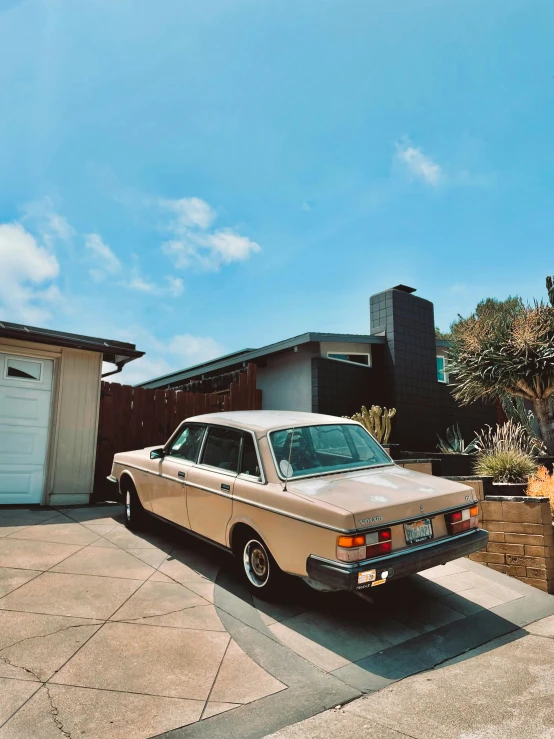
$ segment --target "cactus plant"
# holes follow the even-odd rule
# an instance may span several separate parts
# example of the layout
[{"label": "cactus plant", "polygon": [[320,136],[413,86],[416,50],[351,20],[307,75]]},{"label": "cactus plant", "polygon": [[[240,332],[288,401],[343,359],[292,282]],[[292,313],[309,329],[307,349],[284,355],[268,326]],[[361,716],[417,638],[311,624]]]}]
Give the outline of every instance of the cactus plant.
[{"label": "cactus plant", "polygon": [[368,410],[366,406],[362,406],[360,413],[357,413],[349,418],[362,424],[368,431],[379,443],[384,444],[388,442],[391,431],[391,419],[396,415],[396,408],[389,409],[374,405]]}]

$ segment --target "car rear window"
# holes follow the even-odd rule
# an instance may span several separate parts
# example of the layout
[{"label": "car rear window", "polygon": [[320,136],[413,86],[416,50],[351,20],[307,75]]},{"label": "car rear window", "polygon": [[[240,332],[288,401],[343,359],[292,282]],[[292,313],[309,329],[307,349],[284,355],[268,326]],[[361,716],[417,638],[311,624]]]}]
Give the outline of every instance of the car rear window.
[{"label": "car rear window", "polygon": [[330,424],[284,429],[271,432],[269,437],[280,477],[288,478],[363,468],[392,463],[391,459],[363,427],[355,424]]}]

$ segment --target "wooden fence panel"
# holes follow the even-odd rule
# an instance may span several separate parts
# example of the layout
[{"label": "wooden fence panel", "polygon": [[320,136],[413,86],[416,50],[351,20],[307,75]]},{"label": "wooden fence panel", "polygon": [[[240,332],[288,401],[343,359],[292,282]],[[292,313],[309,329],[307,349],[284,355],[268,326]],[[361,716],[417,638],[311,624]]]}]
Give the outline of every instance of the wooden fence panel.
[{"label": "wooden fence panel", "polygon": [[261,408],[261,390],[256,388],[256,365],[249,364],[246,372],[241,372],[238,382],[232,382],[228,393],[197,393],[158,389],[135,388],[114,383],[102,382],[94,489],[91,502],[99,502],[116,499],[116,487],[106,480],[111,471],[114,453],[164,444],[181,422],[192,416],[230,410],[248,410]]}]

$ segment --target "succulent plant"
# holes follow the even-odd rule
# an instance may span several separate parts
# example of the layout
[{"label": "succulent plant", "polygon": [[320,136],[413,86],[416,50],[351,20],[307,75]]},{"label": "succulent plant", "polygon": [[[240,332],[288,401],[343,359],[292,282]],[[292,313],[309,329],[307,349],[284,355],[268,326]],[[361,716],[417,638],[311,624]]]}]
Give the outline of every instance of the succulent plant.
[{"label": "succulent plant", "polygon": [[353,415],[351,419],[362,424],[377,441],[382,444],[386,444],[389,439],[391,431],[391,419],[396,415],[396,408],[389,409],[374,405],[368,410],[366,406],[362,406],[361,412]]}]

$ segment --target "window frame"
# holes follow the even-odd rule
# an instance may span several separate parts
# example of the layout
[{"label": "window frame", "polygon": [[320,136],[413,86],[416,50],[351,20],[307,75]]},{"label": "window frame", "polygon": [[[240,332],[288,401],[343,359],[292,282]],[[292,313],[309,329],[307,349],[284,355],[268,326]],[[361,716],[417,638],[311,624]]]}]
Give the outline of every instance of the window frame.
[{"label": "window frame", "polygon": [[[366,469],[378,469],[376,468],[395,466],[396,464],[390,456],[361,423],[340,423],[341,419],[337,418],[338,423],[318,424],[310,424],[288,425],[270,429],[267,432],[267,441],[273,461],[275,471],[281,481],[288,482],[301,479],[348,473]],[[366,464],[341,470],[332,470],[325,472],[313,472],[303,475],[297,475],[285,478],[280,471],[275,454],[271,438],[271,434],[280,431],[292,429],[309,428],[316,425],[321,426],[344,425],[359,426],[372,439],[385,454],[389,458],[390,462],[371,465]]]},{"label": "window frame", "polygon": [[243,447],[244,434],[250,434],[253,440],[258,462],[258,466],[260,470],[260,476],[258,477],[239,472],[237,476],[242,479],[259,484],[265,484],[266,482],[265,472],[263,466],[259,450],[257,437],[252,431],[245,429],[240,429],[243,435],[241,443],[241,447],[239,457],[239,471],[242,467]]},{"label": "window frame", "polygon": [[[354,351],[344,352],[332,351],[328,351],[326,358],[331,360],[350,364],[355,366],[371,368],[371,352],[358,352]],[[338,355],[341,354],[346,354],[356,356],[365,356],[368,360],[367,364],[363,364],[358,362],[353,362],[349,360],[343,359],[331,355]]]},{"label": "window frame", "polygon": [[[7,355],[6,358],[4,368],[4,375],[3,379],[10,381],[21,382],[25,382],[35,384],[41,384],[44,379],[44,361],[37,358],[33,358],[16,355]],[[8,375],[8,364],[10,360],[14,360],[34,364],[38,364],[40,367],[40,374],[39,379],[16,377]]]},{"label": "window frame", "polygon": [[[164,448],[164,457],[170,458],[173,460],[187,464],[197,464],[200,458],[200,454],[203,448],[208,425],[204,423],[184,420],[179,426],[167,442]],[[171,447],[174,442],[180,435],[186,426],[198,426],[203,427],[203,433],[202,437],[195,460],[188,460],[182,457],[170,454]]]},{"label": "window frame", "polygon": [[[238,478],[259,484],[266,484],[266,479],[264,469],[262,463],[256,436],[251,430],[233,426],[229,426],[222,424],[210,424],[206,424],[207,430],[205,434],[201,445],[197,463],[196,464],[199,468],[219,473],[234,478]],[[234,431],[240,434],[240,442],[237,472],[216,467],[207,464],[201,461],[207,441],[210,429],[212,428],[223,429]],[[244,435],[248,433],[252,436],[260,470],[260,478],[240,472],[242,464],[243,446]]]},{"label": "window frame", "polygon": [[[445,355],[436,354],[437,366],[437,381],[443,384],[449,384],[448,360]],[[439,375],[438,360],[442,360],[443,364],[442,374],[444,375],[444,379],[440,379]]]}]

